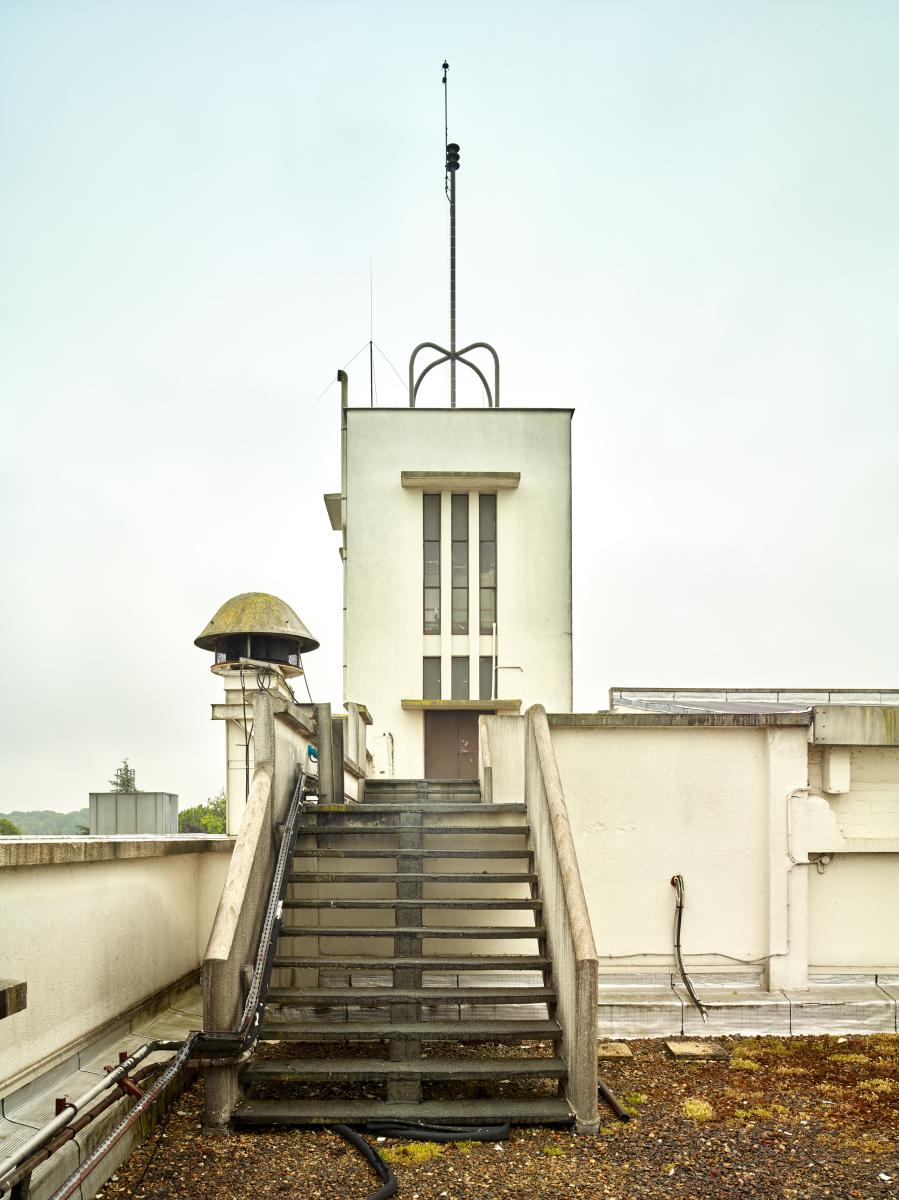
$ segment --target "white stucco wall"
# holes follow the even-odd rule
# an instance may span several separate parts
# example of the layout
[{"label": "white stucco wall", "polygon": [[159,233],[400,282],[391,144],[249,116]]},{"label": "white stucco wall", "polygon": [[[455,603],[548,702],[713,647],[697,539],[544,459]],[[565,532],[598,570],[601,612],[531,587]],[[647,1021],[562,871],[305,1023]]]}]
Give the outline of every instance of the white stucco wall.
[{"label": "white stucco wall", "polygon": [[674,895],[670,880],[676,872],[684,876],[687,901],[683,929],[683,952],[695,962],[761,961],[768,952],[767,742],[765,730],[747,729],[553,729],[553,739],[601,964],[643,965],[672,963]]},{"label": "white stucco wall", "polygon": [[422,633],[422,490],[401,486],[401,471],[521,472],[518,488],[497,491],[497,615],[500,667],[514,668],[499,671],[499,697],[520,699],[525,707],[538,700],[550,710],[571,711],[571,593],[570,410],[349,409],[347,417],[345,607],[346,700],[365,702],[375,720],[368,739],[381,771],[386,765],[385,733],[393,733],[395,775],[417,778],[424,774],[422,713],[403,711],[400,700],[422,697],[422,657],[439,653],[443,659],[444,697],[450,697],[450,656],[468,653],[471,659],[471,696],[477,698],[477,656],[490,653],[490,640],[478,635],[476,509],[470,518],[475,540],[470,543],[470,636],[450,635],[448,501],[444,503],[442,584],[443,632],[439,637]]},{"label": "white stucco wall", "polygon": [[837,854],[822,873],[812,869],[809,874],[809,960],[811,969],[828,970],[870,970],[885,973],[899,973],[899,933],[896,916],[899,911],[899,855],[892,853]]},{"label": "white stucco wall", "polygon": [[27,982],[27,1009],[0,1022],[0,1087],[30,1067],[49,1066],[73,1046],[133,1006],[199,967],[230,858],[230,841],[222,852],[166,853],[161,850],[157,856],[0,868],[0,976]]},{"label": "white stucco wall", "polygon": [[[892,972],[899,970],[899,941],[892,916],[899,906],[899,841],[895,832],[899,811],[899,753],[894,746],[824,747],[832,762],[824,771],[822,747],[810,744],[808,728],[770,721],[767,727],[715,727],[698,716],[696,724],[645,724],[646,714],[615,717],[611,726],[587,714],[566,725],[551,722],[553,740],[602,970],[625,973],[673,966],[674,895],[670,876],[680,873],[687,884],[682,947],[689,969],[758,968],[771,988],[806,988],[809,971]],[[514,719],[489,718],[495,797],[510,798],[516,786]]]}]

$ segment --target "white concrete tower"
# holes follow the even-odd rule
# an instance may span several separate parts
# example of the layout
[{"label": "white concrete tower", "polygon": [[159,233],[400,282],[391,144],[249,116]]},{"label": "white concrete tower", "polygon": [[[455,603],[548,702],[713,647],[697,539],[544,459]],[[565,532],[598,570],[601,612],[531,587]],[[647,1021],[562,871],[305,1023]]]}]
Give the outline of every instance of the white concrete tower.
[{"label": "white concrete tower", "polygon": [[518,711],[539,700],[549,711],[572,711],[570,409],[384,409],[343,407],[343,491],[326,498],[334,529],[341,531],[344,572],[344,700],[365,703],[374,721],[368,737],[378,772],[403,777],[472,777],[477,775],[477,714]]}]

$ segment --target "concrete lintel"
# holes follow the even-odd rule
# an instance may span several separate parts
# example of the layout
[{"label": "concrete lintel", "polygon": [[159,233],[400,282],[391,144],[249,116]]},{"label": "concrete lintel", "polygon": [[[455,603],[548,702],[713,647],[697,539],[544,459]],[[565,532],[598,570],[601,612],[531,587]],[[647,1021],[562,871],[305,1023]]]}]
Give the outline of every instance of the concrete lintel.
[{"label": "concrete lintel", "polygon": [[698,713],[633,712],[555,713],[548,715],[550,726],[556,728],[633,728],[648,727],[751,728],[806,727],[811,724],[811,714],[807,712],[779,712],[765,713]]},{"label": "concrete lintel", "polygon": [[503,711],[519,711],[522,703],[520,699],[468,700],[431,700],[407,698],[401,701],[402,708],[408,711],[431,710],[462,710],[482,712],[486,714]]},{"label": "concrete lintel", "polygon": [[492,491],[518,488],[520,481],[520,472],[504,471],[455,471],[451,470],[435,471],[405,471],[401,472],[401,485],[405,488],[433,491],[463,490],[492,492]]},{"label": "concrete lintel", "polygon": [[164,836],[150,835],[31,838],[16,837],[0,838],[0,868],[63,865],[162,857],[171,855],[216,852],[229,853],[233,850],[235,838],[224,835],[196,834],[178,834]]}]

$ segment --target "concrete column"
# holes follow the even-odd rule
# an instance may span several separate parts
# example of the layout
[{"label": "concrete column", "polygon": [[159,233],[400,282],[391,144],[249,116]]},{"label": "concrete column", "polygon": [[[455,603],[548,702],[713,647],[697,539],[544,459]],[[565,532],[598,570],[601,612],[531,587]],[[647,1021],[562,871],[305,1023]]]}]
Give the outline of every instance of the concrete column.
[{"label": "concrete column", "polygon": [[808,787],[807,731],[803,728],[775,728],[766,731],[768,759],[768,899],[769,955],[767,985],[770,991],[785,989],[803,990],[808,988],[808,864],[797,864],[792,860],[799,857],[791,845],[791,817],[792,793]]},{"label": "concrete column", "polygon": [[332,785],[333,803],[339,804],[343,802],[345,794],[344,779],[345,737],[345,722],[340,719],[331,719],[332,773]]},{"label": "concrete column", "polygon": [[331,704],[315,704],[316,735],[317,739],[320,798],[322,804],[332,804],[337,802],[334,791],[334,768],[333,747],[331,731]]}]

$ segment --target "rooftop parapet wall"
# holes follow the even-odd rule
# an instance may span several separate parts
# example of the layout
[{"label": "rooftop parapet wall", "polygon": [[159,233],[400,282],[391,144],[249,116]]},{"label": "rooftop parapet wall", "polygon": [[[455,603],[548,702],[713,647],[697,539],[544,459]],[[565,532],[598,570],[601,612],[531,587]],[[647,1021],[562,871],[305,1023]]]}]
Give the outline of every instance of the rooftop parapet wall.
[{"label": "rooftop parapet wall", "polygon": [[233,845],[233,839],[190,835],[175,837],[0,839],[0,894],[2,898],[3,936],[0,940],[0,975],[27,983],[27,1008],[0,1022],[0,1097],[19,1087],[90,1042],[152,996],[197,973]]},{"label": "rooftop parapet wall", "polygon": [[[674,969],[672,875],[684,875],[687,892],[683,947],[688,971],[756,974],[771,988],[807,989],[809,970],[873,974],[899,971],[899,948],[891,915],[899,905],[899,746],[814,744],[816,709],[754,711],[642,710],[548,716],[603,975],[625,976]],[[514,719],[481,718],[489,733],[490,781],[494,802],[520,796],[523,753]],[[867,706],[855,706],[852,714],[865,716]],[[883,741],[883,724],[873,734]]]},{"label": "rooftop parapet wall", "polygon": [[[899,750],[889,746],[816,746],[810,741],[815,713],[805,712],[628,712],[551,715],[550,724],[598,946],[601,969],[623,973],[673,967],[671,875],[684,875],[689,903],[684,925],[684,953],[689,969],[761,970],[770,986],[805,988],[809,969],[889,971],[899,966],[899,949],[892,922],[883,919],[899,905],[899,837]],[[494,792],[502,788],[494,747]]]}]

